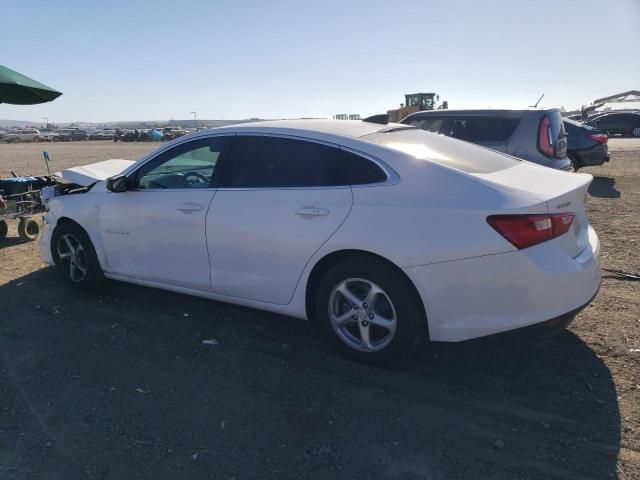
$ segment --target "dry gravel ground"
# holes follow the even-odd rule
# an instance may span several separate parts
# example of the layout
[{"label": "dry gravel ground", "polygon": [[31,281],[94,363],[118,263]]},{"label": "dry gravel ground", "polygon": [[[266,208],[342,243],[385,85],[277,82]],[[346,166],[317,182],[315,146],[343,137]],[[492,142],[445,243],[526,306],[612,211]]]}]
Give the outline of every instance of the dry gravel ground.
[{"label": "dry gravel ground", "polygon": [[[435,345],[396,369],[376,369],[345,361],[315,337],[307,323],[243,308],[115,282],[97,296],[72,291],[60,281],[55,271],[40,264],[36,246],[10,238],[0,249],[0,479],[250,479],[254,478],[529,479],[640,479],[640,307],[640,283],[605,274],[599,295],[566,332],[544,339],[482,341],[453,345]],[[603,267],[639,273],[640,141],[612,140],[613,157],[608,165],[586,170],[595,176],[588,205],[592,222],[601,236]],[[56,168],[109,158],[135,158],[155,145],[99,142],[47,145]],[[0,145],[0,177],[12,169],[24,173],[41,173],[40,145]],[[203,345],[205,339],[217,339],[218,345]]]}]

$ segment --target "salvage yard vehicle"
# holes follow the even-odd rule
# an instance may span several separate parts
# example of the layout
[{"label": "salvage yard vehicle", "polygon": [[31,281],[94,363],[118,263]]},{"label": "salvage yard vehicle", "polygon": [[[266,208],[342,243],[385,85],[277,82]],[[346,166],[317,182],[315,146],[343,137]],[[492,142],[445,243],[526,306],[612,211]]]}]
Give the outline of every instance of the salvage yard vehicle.
[{"label": "salvage yard vehicle", "polygon": [[54,139],[54,141],[59,141],[63,142],[72,141],[80,141],[87,140],[89,136],[87,131],[85,130],[74,128],[69,129],[62,129],[57,132],[58,134]]},{"label": "salvage yard vehicle", "polygon": [[608,135],[606,131],[598,129],[586,124],[567,119],[563,119],[564,126],[567,133],[567,157],[570,159],[574,172],[585,166],[597,166],[609,161],[610,157],[607,144],[608,140]]},{"label": "salvage yard vehicle", "polygon": [[15,130],[4,135],[4,140],[6,143],[19,142],[30,142],[39,141],[40,135],[39,129],[31,128],[25,128],[23,129]]},{"label": "salvage yard vehicle", "polygon": [[419,112],[408,116],[400,123],[416,126],[424,130],[449,136],[470,142],[496,150],[545,166],[562,170],[571,170],[571,163],[566,154],[567,144],[561,113],[558,109],[531,109],[522,110],[443,110]]},{"label": "salvage yard vehicle", "polygon": [[197,132],[166,144],[136,162],[114,160],[69,170],[65,177],[78,188],[69,192],[49,192],[40,245],[42,260],[55,266],[68,283],[80,289],[97,289],[105,277],[313,320],[339,350],[357,360],[375,363],[389,362],[409,352],[423,340],[456,342],[518,329],[564,327],[595,295],[600,285],[599,240],[587,218],[584,201],[592,176],[549,169],[458,140],[425,132],[412,126],[354,121],[298,120],[235,125]]},{"label": "salvage yard vehicle", "polygon": [[627,113],[621,112],[611,112],[602,114],[589,119],[588,123],[595,127],[606,131],[611,135],[619,135],[635,137],[640,137],[640,114],[632,112]]}]

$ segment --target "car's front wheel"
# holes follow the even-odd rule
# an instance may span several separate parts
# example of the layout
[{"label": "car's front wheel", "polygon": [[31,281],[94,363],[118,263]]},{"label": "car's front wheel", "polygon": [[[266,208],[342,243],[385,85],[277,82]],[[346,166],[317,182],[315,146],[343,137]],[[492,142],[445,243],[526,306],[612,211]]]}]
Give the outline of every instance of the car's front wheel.
[{"label": "car's front wheel", "polygon": [[377,364],[388,363],[408,355],[420,341],[426,328],[423,311],[413,287],[408,280],[400,271],[378,259],[363,257],[355,259],[347,259],[335,265],[326,272],[319,281],[315,296],[315,318],[321,329],[334,345],[344,354],[359,361]]},{"label": "car's front wheel", "polygon": [[58,270],[70,285],[83,290],[94,290],[102,283],[104,277],[93,245],[88,235],[78,224],[66,222],[57,226],[53,233],[51,243],[53,260]]},{"label": "car's front wheel", "polygon": [[640,126],[638,126],[633,128],[632,128],[631,132],[631,136],[636,137],[640,137]]}]

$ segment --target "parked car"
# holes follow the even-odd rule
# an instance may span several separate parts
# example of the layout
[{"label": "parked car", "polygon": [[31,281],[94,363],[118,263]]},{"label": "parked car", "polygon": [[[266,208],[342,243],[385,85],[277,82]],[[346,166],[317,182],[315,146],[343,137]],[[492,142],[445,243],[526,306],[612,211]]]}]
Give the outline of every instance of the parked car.
[{"label": "parked car", "polygon": [[21,129],[15,130],[14,131],[6,135],[5,139],[10,141],[27,142],[31,142],[38,141],[40,136],[40,131],[34,128],[25,128]]},{"label": "parked car", "polygon": [[594,127],[606,131],[610,135],[620,135],[636,137],[640,137],[640,114],[631,112],[627,113],[617,112],[605,113],[589,120],[588,123]]},{"label": "parked car", "polygon": [[87,140],[89,137],[88,132],[85,130],[74,128],[72,129],[64,129],[57,131],[58,135],[53,139],[56,141],[78,141]]},{"label": "parked car", "polygon": [[97,130],[88,135],[88,140],[113,140],[113,139],[115,135],[115,130],[109,129],[105,129],[103,130]]},{"label": "parked car", "polygon": [[608,135],[606,131],[595,128],[589,125],[568,119],[564,119],[564,125],[567,136],[567,156],[570,160],[575,172],[583,167],[601,165],[609,161],[610,157],[607,144],[608,140]]},{"label": "parked car", "polygon": [[82,289],[97,288],[104,277],[228,302],[312,320],[341,351],[362,361],[383,362],[408,353],[423,337],[435,341],[459,341],[531,326],[566,325],[595,295],[600,284],[599,241],[587,218],[584,201],[592,176],[549,169],[464,142],[401,125],[382,125],[360,121],[298,120],[236,125],[203,131],[169,142],[135,163],[115,160],[69,170],[68,180],[88,186],[48,200],[40,246],[44,262],[55,265],[67,283]]},{"label": "parked car", "polygon": [[39,141],[44,142],[50,142],[57,141],[56,139],[59,135],[59,133],[54,131],[43,131],[45,132],[41,132],[40,139]]},{"label": "parked car", "polygon": [[417,112],[404,118],[400,123],[416,126],[424,130],[460,139],[506,153],[545,166],[562,170],[571,170],[571,163],[566,155],[566,137],[559,109],[528,109],[526,110],[438,110]]}]

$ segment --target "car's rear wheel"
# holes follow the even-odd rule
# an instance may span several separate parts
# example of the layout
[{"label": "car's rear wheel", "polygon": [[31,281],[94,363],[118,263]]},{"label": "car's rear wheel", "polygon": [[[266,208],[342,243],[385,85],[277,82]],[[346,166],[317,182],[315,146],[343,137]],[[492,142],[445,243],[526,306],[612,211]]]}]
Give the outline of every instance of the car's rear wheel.
[{"label": "car's rear wheel", "polygon": [[356,360],[376,364],[387,363],[401,358],[409,354],[422,338],[425,327],[423,309],[412,286],[406,277],[394,267],[376,259],[364,257],[344,260],[330,268],[319,281],[315,297],[315,319],[326,336],[342,353]]},{"label": "car's rear wheel", "polygon": [[51,244],[53,260],[58,270],[69,284],[83,290],[94,290],[102,283],[104,277],[95,250],[89,237],[85,231],[75,223],[66,222],[55,228],[52,237]]},{"label": "car's rear wheel", "polygon": [[632,127],[631,134],[634,137],[640,137],[640,126],[638,126],[633,128]]},{"label": "car's rear wheel", "polygon": [[574,172],[577,172],[581,166],[580,162],[577,159],[574,155],[570,154],[566,156],[569,160],[571,164],[571,167]]}]

